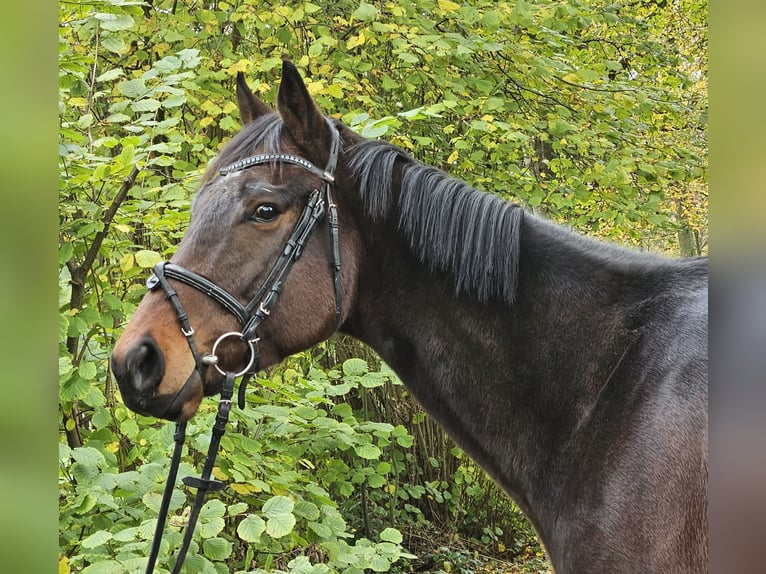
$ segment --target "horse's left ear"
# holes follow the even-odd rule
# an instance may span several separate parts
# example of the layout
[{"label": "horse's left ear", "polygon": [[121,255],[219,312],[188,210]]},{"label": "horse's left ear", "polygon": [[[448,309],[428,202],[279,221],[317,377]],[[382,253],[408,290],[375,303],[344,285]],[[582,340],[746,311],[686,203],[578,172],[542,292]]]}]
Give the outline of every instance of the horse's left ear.
[{"label": "horse's left ear", "polygon": [[318,141],[322,139],[327,128],[322,114],[311,97],[296,67],[287,60],[283,60],[282,77],[277,98],[277,106],[285,127],[299,144]]}]

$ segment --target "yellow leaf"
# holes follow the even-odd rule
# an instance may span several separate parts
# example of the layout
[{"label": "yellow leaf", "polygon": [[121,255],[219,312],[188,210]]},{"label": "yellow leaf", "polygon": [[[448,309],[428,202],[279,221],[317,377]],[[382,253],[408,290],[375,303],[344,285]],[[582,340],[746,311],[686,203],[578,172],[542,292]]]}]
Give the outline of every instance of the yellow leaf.
[{"label": "yellow leaf", "polygon": [[306,87],[310,95],[314,96],[315,95],[322,92],[324,88],[323,82],[319,81],[309,82]]},{"label": "yellow leaf", "polygon": [[62,556],[59,561],[58,566],[58,574],[70,574],[71,570],[67,556]]},{"label": "yellow leaf", "polygon": [[208,117],[204,117],[200,122],[200,127],[206,127],[211,124],[215,122],[214,118]]},{"label": "yellow leaf", "polygon": [[246,59],[242,59],[227,68],[227,74],[234,75],[238,72],[247,72],[251,65],[250,61]]},{"label": "yellow leaf", "polygon": [[116,453],[119,449],[119,442],[115,441],[106,445],[106,450],[112,453]]},{"label": "yellow leaf", "polygon": [[218,467],[214,467],[212,473],[215,478],[222,481],[228,480],[229,476],[225,473],[219,468]]},{"label": "yellow leaf", "polygon": [[357,36],[352,36],[347,42],[347,49],[351,49],[360,46],[364,44],[366,39],[364,32],[360,32]]},{"label": "yellow leaf", "polygon": [[114,224],[114,227],[119,231],[124,232],[122,233],[127,233],[131,232],[131,227],[127,225],[123,224]]},{"label": "yellow leaf", "polygon": [[328,85],[326,89],[327,94],[335,98],[343,98],[343,93],[342,88],[336,84]]},{"label": "yellow leaf", "polygon": [[120,260],[120,269],[123,271],[128,271],[133,268],[134,264],[134,257],[132,253],[126,253]]},{"label": "yellow leaf", "polygon": [[494,120],[494,116],[487,114],[483,116],[482,115],[481,120],[487,122],[491,122]]},{"label": "yellow leaf", "polygon": [[445,12],[453,12],[459,9],[460,5],[454,2],[447,0],[438,0],[438,4],[439,8]]},{"label": "yellow leaf", "polygon": [[447,163],[452,163],[456,161],[458,157],[458,150],[454,150],[447,159]]},{"label": "yellow leaf", "polygon": [[244,483],[233,483],[229,485],[236,493],[242,495],[246,495],[251,493],[255,491],[254,487],[248,484]]}]

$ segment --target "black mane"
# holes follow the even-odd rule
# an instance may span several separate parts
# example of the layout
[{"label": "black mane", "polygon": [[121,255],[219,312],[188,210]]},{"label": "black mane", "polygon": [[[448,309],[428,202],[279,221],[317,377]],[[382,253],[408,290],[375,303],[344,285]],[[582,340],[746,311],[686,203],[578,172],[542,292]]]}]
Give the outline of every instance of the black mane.
[{"label": "black mane", "polygon": [[[472,295],[482,303],[496,298],[510,304],[514,301],[518,277],[520,232],[524,215],[523,208],[488,193],[478,191],[438,169],[417,162],[402,150],[386,142],[378,141],[364,141],[350,149],[350,166],[360,186],[360,194],[368,214],[375,221],[384,220],[393,210],[396,214],[396,224],[418,258],[432,270],[446,272],[454,276],[456,293]],[[397,190],[395,185],[396,180],[401,181]]]}]

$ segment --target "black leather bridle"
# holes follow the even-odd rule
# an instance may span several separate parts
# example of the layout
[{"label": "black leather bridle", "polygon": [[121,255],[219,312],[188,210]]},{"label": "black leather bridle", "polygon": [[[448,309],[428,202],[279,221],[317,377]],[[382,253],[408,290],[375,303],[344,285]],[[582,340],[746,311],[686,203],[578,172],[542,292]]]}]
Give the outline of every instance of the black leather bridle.
[{"label": "black leather bridle", "polygon": [[[210,478],[220,442],[228,420],[235,379],[241,377],[238,396],[239,407],[244,408],[246,383],[258,371],[259,355],[257,329],[268,317],[276,304],[285,280],[293,265],[299,258],[312,232],[320,221],[327,215],[331,244],[331,260],[335,297],[335,330],[339,329],[342,319],[342,295],[338,216],[331,190],[338,159],[340,137],[332,121],[327,118],[332,140],[327,166],[323,170],[302,157],[284,153],[254,155],[232,163],[219,170],[219,175],[224,177],[257,165],[278,163],[295,165],[303,168],[325,181],[322,190],[316,189],[312,192],[292,232],[265,280],[254,296],[244,305],[234,296],[208,279],[181,266],[167,262],[156,265],[147,285],[148,290],[163,289],[175,311],[182,332],[186,339],[195,362],[195,368],[204,386],[206,369],[211,366],[224,376],[217,413],[206,460],[200,478],[184,477],[183,483],[197,490],[182,542],[172,572],[179,573],[189,546],[206,492],[223,489],[223,483]],[[194,338],[194,330],[176,292],[169,280],[175,280],[195,288],[210,297],[234,315],[242,326],[242,331],[224,333],[216,340],[209,354],[201,355]],[[174,437],[175,445],[150,554],[145,572],[151,574],[154,569],[180,461],[186,423],[177,423]],[[250,355],[245,367],[238,371],[225,370],[220,366],[216,352],[220,343],[227,338],[238,338],[246,344]],[[183,397],[196,382],[191,375],[184,385],[176,392],[176,397]]]}]

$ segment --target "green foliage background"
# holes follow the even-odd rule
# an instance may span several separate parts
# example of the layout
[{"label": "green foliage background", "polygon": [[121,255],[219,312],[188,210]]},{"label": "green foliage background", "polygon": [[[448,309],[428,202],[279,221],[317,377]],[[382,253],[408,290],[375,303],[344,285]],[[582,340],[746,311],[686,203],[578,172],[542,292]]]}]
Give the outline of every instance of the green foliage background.
[{"label": "green foliage background", "polygon": [[[659,2],[453,2],[449,0],[300,2],[157,0],[152,2],[96,0],[59,3],[59,532],[59,572],[115,573],[141,571],[171,450],[172,427],[134,414],[123,407],[108,370],[108,352],[143,294],[148,267],[171,254],[185,228],[195,183],[218,148],[240,126],[233,95],[233,77],[241,70],[264,100],[273,103],[282,57],[290,57],[304,72],[309,90],[324,110],[368,137],[384,137],[455,176],[588,233],[646,249],[689,255],[707,252],[707,61],[706,4],[697,1]],[[445,545],[451,562],[473,568],[477,552],[509,560],[527,558],[528,569],[542,568],[533,534],[516,509],[413,403],[392,372],[355,342],[338,337],[263,374],[225,436],[217,472],[228,488],[207,503],[187,568],[189,572],[245,572],[278,569],[291,572],[388,571],[414,560],[422,569],[444,568]],[[194,474],[208,441],[214,405],[210,403],[195,417],[181,475]],[[180,488],[174,503],[174,525],[160,559],[166,561],[179,540],[186,500]]]}]

